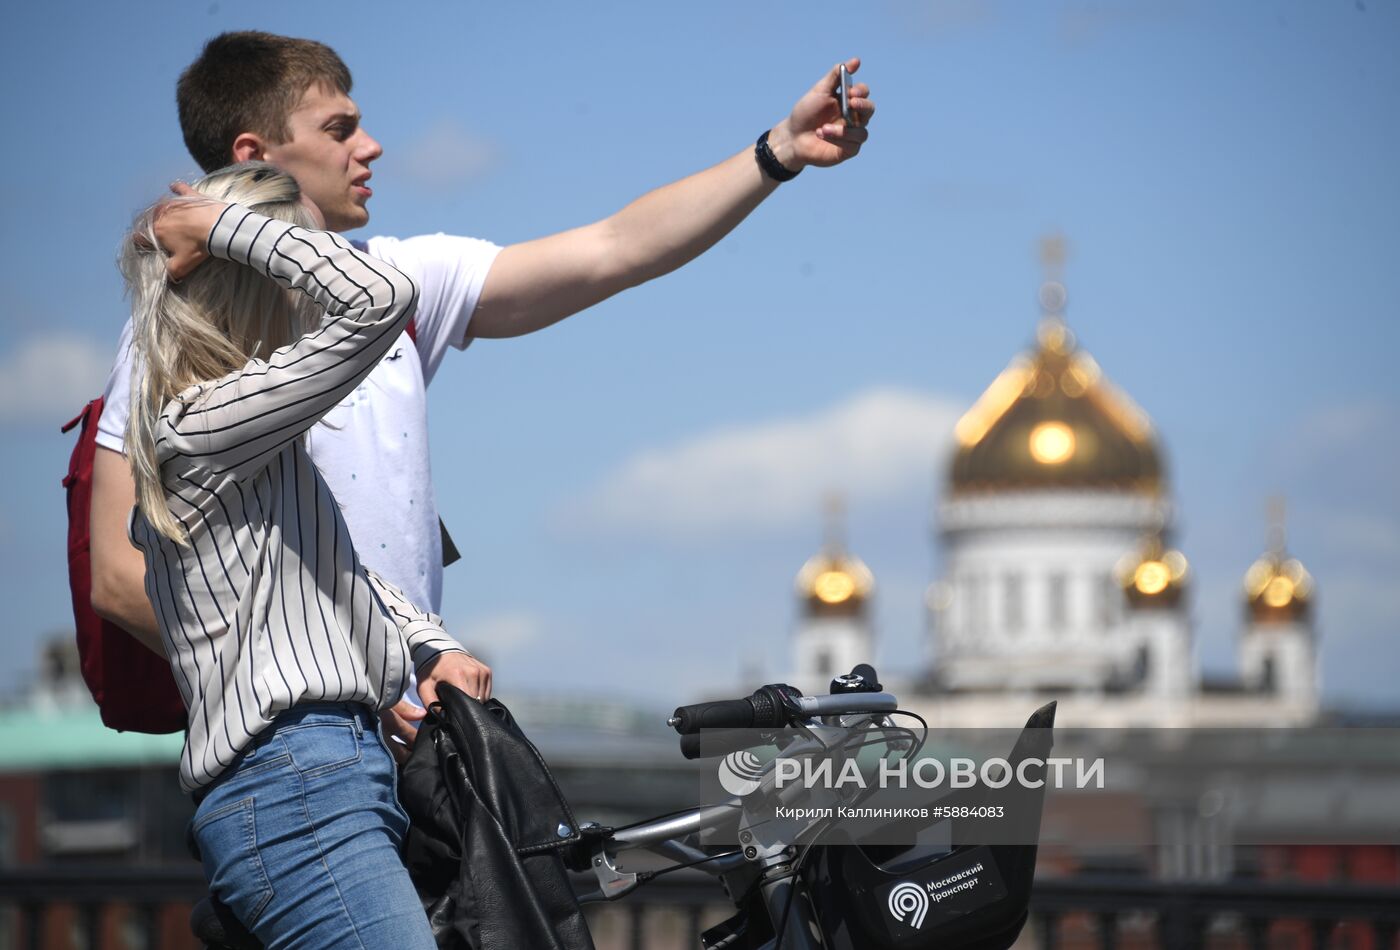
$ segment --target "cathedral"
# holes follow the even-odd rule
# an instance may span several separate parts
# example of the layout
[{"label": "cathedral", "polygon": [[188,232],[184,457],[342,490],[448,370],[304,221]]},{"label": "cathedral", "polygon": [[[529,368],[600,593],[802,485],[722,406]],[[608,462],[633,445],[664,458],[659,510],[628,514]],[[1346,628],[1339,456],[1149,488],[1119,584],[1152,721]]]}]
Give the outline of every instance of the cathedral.
[{"label": "cathedral", "polygon": [[[1013,359],[955,426],[955,451],[940,478],[932,515],[933,542],[941,548],[942,576],[931,583],[926,597],[931,660],[926,669],[881,669],[883,679],[934,726],[1013,726],[1040,703],[1057,699],[1060,724],[1114,727],[1308,725],[1320,711],[1312,578],[1284,548],[1281,512],[1275,511],[1272,543],[1242,578],[1237,680],[1204,679],[1196,663],[1189,601],[1193,577],[1186,556],[1172,547],[1173,505],[1159,439],[1146,415],[1076,340],[1065,318],[1066,289],[1052,278],[1040,290],[1041,321],[1034,347]],[[823,693],[830,677],[877,655],[870,608],[876,579],[835,533],[796,576],[799,616],[794,641],[794,685]]]}]

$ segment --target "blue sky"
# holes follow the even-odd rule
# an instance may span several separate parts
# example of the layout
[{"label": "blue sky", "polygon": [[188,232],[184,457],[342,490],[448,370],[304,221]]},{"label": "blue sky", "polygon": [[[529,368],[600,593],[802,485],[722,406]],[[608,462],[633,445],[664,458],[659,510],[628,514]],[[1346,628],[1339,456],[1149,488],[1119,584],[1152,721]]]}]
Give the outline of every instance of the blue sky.
[{"label": "blue sky", "polygon": [[[1081,342],[1152,417],[1166,446],[1180,546],[1192,562],[1199,653],[1208,670],[1232,669],[1243,572],[1265,545],[1267,496],[1287,496],[1291,546],[1318,578],[1325,693],[1337,704],[1390,704],[1400,664],[1400,389],[1395,380],[1400,289],[1395,222],[1400,219],[1400,10],[1379,2],[806,3],[783,12],[734,3],[414,4],[394,18],[381,4],[33,3],[11,13],[2,38],[4,223],[0,227],[0,424],[9,447],[0,517],[8,690],[32,671],[37,638],[68,626],[61,477],[71,443],[56,428],[100,388],[124,312],[112,256],[123,226],[174,177],[194,172],[174,120],[173,80],[210,34],[251,27],[324,39],[349,61],[367,126],[387,150],[376,168],[372,231],[403,235],[442,230],[510,243],[601,218],[640,193],[742,150],[838,58],[860,54],[879,109],[866,153],[840,170],[813,170],[781,189],[723,244],[685,269],[526,340],[481,342],[444,363],[430,398],[438,503],[466,557],[446,574],[448,625],[494,661],[500,690],[609,690],[660,703],[784,674],[794,613],[791,578],[821,539],[820,496],[833,488],[849,495],[849,540],[877,574],[881,664],[907,670],[923,661],[921,593],[938,568],[928,516],[952,422],[1034,334],[1039,238],[1057,230],[1068,237],[1069,319]],[[675,474],[619,514],[617,496],[649,469]]]}]

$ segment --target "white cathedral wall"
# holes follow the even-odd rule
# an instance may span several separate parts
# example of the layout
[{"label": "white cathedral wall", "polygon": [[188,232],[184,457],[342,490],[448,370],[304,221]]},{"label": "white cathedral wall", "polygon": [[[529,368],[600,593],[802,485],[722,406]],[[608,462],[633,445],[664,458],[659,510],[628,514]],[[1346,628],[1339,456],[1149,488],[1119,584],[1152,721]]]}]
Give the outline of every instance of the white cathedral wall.
[{"label": "white cathedral wall", "polygon": [[[1070,683],[1078,690],[1095,690],[1136,648],[1121,635],[1120,595],[1110,595],[1113,570],[1121,556],[1137,548],[1144,535],[1168,515],[1164,499],[1116,492],[1042,491],[945,500],[936,514],[945,554],[945,583],[950,594],[945,608],[932,620],[936,662],[948,682],[967,688],[1031,687],[1040,682]],[[1019,612],[1007,594],[1008,577],[1021,587]]]},{"label": "white cathedral wall", "polygon": [[[1119,559],[1139,542],[1136,533],[1098,530],[1037,530],[988,532],[949,540],[945,564],[952,595],[940,629],[941,645],[950,653],[1004,652],[1011,649],[1075,646],[1099,651],[1122,617],[1111,573]],[[1012,617],[1006,589],[1009,577],[1021,588],[1019,618]],[[1063,584],[1061,609],[1056,612],[1054,586]]]}]

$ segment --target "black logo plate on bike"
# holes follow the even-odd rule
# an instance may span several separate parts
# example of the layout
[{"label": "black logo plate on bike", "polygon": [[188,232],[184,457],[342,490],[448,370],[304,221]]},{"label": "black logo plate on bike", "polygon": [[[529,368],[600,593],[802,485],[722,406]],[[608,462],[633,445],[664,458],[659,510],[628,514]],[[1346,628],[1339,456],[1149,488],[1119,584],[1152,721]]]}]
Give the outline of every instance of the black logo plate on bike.
[{"label": "black logo plate on bike", "polygon": [[888,935],[895,946],[903,945],[916,934],[925,934],[942,924],[986,906],[1007,896],[1007,890],[988,848],[983,846],[951,854],[875,890]]}]

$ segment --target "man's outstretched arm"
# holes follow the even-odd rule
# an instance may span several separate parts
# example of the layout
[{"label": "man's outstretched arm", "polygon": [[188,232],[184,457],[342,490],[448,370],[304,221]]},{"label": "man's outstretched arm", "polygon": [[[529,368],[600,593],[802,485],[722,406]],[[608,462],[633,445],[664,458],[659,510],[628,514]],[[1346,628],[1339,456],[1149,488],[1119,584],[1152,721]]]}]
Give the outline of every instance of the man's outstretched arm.
[{"label": "man's outstretched arm", "polygon": [[[669,272],[694,259],[731,231],[776,188],[777,182],[759,169],[751,147],[717,165],[648,193],[606,219],[587,226],[504,248],[490,269],[471,323],[470,335],[483,338],[519,336],[543,328],[624,290]],[[795,104],[791,114],[771,130],[768,143],[778,163],[794,173],[807,166],[833,166],[855,155],[869,135],[866,126],[875,111],[865,84],[852,86],[850,105],[858,124],[847,128],[832,93],[838,81],[838,67],[834,67]],[[860,67],[858,58],[845,64],[852,74]]]}]

